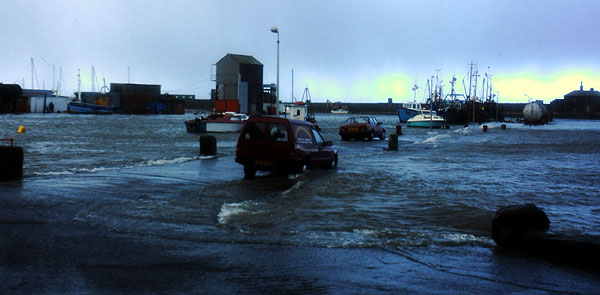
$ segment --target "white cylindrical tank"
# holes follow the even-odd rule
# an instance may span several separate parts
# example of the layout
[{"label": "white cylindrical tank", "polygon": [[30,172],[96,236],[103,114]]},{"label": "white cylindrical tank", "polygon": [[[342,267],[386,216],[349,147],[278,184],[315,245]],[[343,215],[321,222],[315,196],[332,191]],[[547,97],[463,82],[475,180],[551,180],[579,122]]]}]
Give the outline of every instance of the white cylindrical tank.
[{"label": "white cylindrical tank", "polygon": [[523,110],[523,114],[525,122],[528,123],[535,123],[544,124],[547,122],[541,122],[545,118],[546,118],[547,111],[546,107],[542,104],[538,102],[533,102],[526,104]]}]

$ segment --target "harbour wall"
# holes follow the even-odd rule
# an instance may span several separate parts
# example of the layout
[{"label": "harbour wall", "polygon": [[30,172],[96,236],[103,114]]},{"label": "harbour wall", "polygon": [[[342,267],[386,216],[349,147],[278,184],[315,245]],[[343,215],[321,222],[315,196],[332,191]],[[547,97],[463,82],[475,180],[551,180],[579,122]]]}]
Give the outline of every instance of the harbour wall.
[{"label": "harbour wall", "polygon": [[[311,103],[312,110],[316,113],[329,113],[331,109],[336,109],[341,107],[349,111],[349,114],[363,114],[386,115],[393,115],[397,114],[397,108],[402,105],[398,103],[318,103]],[[209,112],[213,110],[214,106],[214,101],[207,99],[197,99],[195,100],[185,100],[184,104],[187,112]],[[523,110],[526,104],[527,103],[500,103],[502,110],[503,108],[505,118],[523,118]],[[592,116],[575,113],[563,113],[555,111],[551,104],[544,104],[548,110],[553,110],[553,117],[558,118],[575,118],[596,119],[600,119],[600,115]]]}]

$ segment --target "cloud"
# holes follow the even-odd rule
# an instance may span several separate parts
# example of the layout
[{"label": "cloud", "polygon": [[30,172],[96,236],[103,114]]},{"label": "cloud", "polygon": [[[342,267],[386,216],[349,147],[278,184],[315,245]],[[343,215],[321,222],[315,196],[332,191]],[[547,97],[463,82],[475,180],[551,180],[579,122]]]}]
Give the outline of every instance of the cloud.
[{"label": "cloud", "polygon": [[493,81],[495,87],[499,92],[500,99],[505,102],[513,102],[524,101],[528,98],[535,99],[541,99],[547,102],[556,98],[561,98],[566,94],[574,90],[579,89],[580,83],[583,82],[583,86],[587,89],[600,86],[600,72],[591,70],[579,69],[569,69],[550,73],[540,73],[536,71],[525,71],[496,75]]}]

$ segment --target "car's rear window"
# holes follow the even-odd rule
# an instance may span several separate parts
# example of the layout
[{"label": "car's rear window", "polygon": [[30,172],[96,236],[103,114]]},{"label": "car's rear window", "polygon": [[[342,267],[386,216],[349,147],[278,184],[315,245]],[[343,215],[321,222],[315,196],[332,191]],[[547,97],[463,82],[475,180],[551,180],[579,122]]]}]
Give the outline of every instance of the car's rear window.
[{"label": "car's rear window", "polygon": [[288,140],[288,134],[287,130],[286,125],[280,124],[270,124],[269,127],[269,136],[270,140],[278,142],[287,142]]},{"label": "car's rear window", "polygon": [[265,138],[265,123],[253,122],[248,122],[246,128],[244,138],[247,140],[264,140]]}]

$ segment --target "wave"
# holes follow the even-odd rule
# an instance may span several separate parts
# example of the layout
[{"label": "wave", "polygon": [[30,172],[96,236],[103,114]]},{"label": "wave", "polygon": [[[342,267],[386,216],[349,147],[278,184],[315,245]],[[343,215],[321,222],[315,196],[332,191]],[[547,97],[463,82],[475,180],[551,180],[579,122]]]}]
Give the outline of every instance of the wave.
[{"label": "wave", "polygon": [[266,213],[268,211],[260,209],[265,204],[251,200],[247,200],[242,202],[226,203],[222,204],[220,211],[217,216],[218,220],[218,223],[224,225],[233,223],[237,219],[247,216],[257,215]]},{"label": "wave", "polygon": [[136,164],[129,165],[122,167],[104,167],[82,168],[72,168],[60,171],[33,172],[33,175],[40,176],[52,176],[71,175],[79,173],[92,173],[104,171],[115,170],[125,168],[148,167],[153,166],[157,166],[181,163],[200,159],[201,160],[206,160],[215,158],[217,156],[202,156],[198,157],[180,157],[172,159],[146,160]]},{"label": "wave", "polygon": [[113,167],[97,167],[93,168],[73,168],[63,171],[59,171],[37,172],[33,172],[34,175],[43,176],[54,176],[67,175],[71,175],[79,173],[92,173],[101,171],[112,170],[116,170],[119,168]]},{"label": "wave", "polygon": [[301,187],[304,182],[303,181],[299,181],[289,188],[285,190],[281,193],[282,197],[287,197],[289,193],[290,193],[297,190]]},{"label": "wave", "polygon": [[[451,136],[448,134],[438,134],[427,138],[422,141],[417,141],[412,144],[435,144],[439,141],[443,139],[449,138]],[[436,133],[431,133],[434,134]]]},{"label": "wave", "polygon": [[[173,164],[177,163],[181,163],[199,159],[203,159],[200,157],[177,157],[179,158],[172,159],[168,159],[150,160],[143,162],[137,166],[155,166]],[[202,157],[205,159],[210,159],[215,157],[213,156],[210,156],[206,157]]]}]

